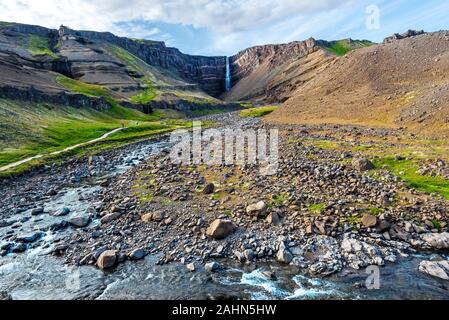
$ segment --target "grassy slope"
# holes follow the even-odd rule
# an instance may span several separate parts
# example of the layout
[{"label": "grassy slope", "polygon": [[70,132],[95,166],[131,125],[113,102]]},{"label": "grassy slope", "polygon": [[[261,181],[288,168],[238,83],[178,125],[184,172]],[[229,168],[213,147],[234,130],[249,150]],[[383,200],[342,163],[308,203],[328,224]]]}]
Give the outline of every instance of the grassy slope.
[{"label": "grassy slope", "polygon": [[[96,85],[88,84],[59,75],[56,81],[70,91],[82,94],[91,97],[102,97],[112,105],[110,110],[102,112],[90,109],[77,109],[70,107],[54,106],[43,104],[16,102],[0,100],[0,165],[1,166],[38,154],[46,154],[66,147],[97,138],[107,132],[125,125],[128,129],[107,139],[109,142],[130,141],[134,139],[140,139],[149,135],[165,132],[188,125],[182,121],[162,120],[160,111],[150,115],[144,114],[138,111],[120,106],[114,99],[111,94],[106,88]],[[23,165],[21,169],[26,170],[28,165]],[[12,172],[18,172],[15,168]]]},{"label": "grassy slope", "polygon": [[58,57],[54,52],[50,50],[49,45],[49,41],[47,38],[38,36],[36,35],[29,35],[28,40],[28,46],[27,48],[30,53],[35,56],[46,55],[50,56],[54,58],[58,58]]},{"label": "grassy slope", "polygon": [[[135,119],[129,116],[125,119],[116,117],[116,111],[101,112],[90,109],[77,109],[69,107],[53,106],[42,104],[15,102],[0,99],[0,167],[38,154],[47,154],[61,149],[97,138],[106,133],[125,124],[126,129],[113,135],[91,147],[82,148],[69,153],[72,156],[90,151],[96,151],[118,146],[156,134],[168,132],[178,128],[189,127],[192,123],[181,120],[142,121],[143,114]],[[44,163],[45,159],[39,159],[5,172],[0,172],[0,177],[29,170],[32,166]]]},{"label": "grassy slope", "polygon": [[387,169],[407,183],[409,187],[429,193],[439,193],[447,199],[449,199],[449,181],[441,177],[435,176],[423,175],[418,173],[418,168],[416,162],[412,160],[397,160],[391,156],[381,158],[374,161],[377,168],[382,169]]},{"label": "grassy slope", "polygon": [[[114,94],[102,86],[84,83],[58,74],[56,81],[68,90],[91,97],[103,97],[111,106],[111,110],[101,112],[90,109],[78,109],[66,106],[9,101],[0,99],[0,167],[39,154],[46,154],[97,138],[107,132],[125,125],[127,129],[117,133],[94,146],[85,147],[69,152],[70,155],[116,147],[128,142],[143,139],[151,135],[168,132],[177,128],[189,127],[190,123],[182,120],[167,120],[166,111],[156,111],[150,115],[144,114],[136,110],[123,107],[115,100]],[[153,84],[155,80],[149,65],[120,47],[108,46],[112,53],[131,69],[145,75],[142,79],[142,84],[145,89],[129,98],[132,102],[145,104],[156,98],[162,91],[154,89]],[[57,58],[56,54],[50,50],[48,39],[41,37],[29,35],[27,48],[32,55],[47,55]],[[207,103],[220,101],[199,92],[166,90],[170,93],[195,102]],[[0,172],[0,177],[23,172],[34,166],[44,163],[46,159],[39,159],[23,165],[6,172]],[[66,155],[51,158],[60,158]]]},{"label": "grassy slope", "polygon": [[271,113],[278,109],[278,106],[263,106],[265,107],[261,107],[251,108],[241,111],[240,116],[245,117],[262,117]]},{"label": "grassy slope", "polygon": [[327,46],[323,47],[323,48],[332,53],[338,56],[343,56],[347,54],[349,52],[355,49],[369,46],[374,44],[368,41],[362,41],[356,40],[351,43],[349,41],[345,40],[339,40],[341,41],[337,41],[333,42],[331,46]]},{"label": "grassy slope", "polygon": [[[114,45],[108,45],[107,48],[109,52],[132,70],[139,73],[143,74],[144,76],[140,81],[145,89],[129,98],[132,102],[137,103],[146,104],[158,97],[165,94],[173,95],[179,98],[199,105],[210,104],[215,104],[220,105],[220,101],[202,92],[185,90],[173,90],[170,85],[160,79],[154,80],[154,76],[152,73],[151,69],[146,62],[122,48]],[[157,90],[155,87],[155,80],[159,86]],[[203,114],[207,114],[206,110]]]},{"label": "grassy slope", "polygon": [[[378,141],[370,140],[363,144],[355,146],[352,141],[346,141],[342,136],[335,140],[319,140],[313,139],[302,141],[305,145],[310,145],[324,149],[347,151],[359,153],[374,161],[376,168],[371,174],[376,178],[379,170],[388,170],[407,184],[411,188],[428,193],[437,193],[449,200],[449,181],[441,177],[419,174],[418,169],[421,162],[430,159],[442,159],[449,162],[449,146],[447,141],[433,140],[426,139],[422,140],[410,140],[403,138],[400,141],[401,145],[391,145],[382,140]],[[407,158],[407,160],[397,160],[394,156],[399,154]],[[296,143],[294,140],[290,142]]]}]

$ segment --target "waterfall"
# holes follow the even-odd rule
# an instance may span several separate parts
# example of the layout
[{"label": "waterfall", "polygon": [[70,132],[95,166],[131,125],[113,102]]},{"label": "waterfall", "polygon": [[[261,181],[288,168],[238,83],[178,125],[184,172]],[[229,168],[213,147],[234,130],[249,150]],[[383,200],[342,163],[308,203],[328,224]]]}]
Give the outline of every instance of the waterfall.
[{"label": "waterfall", "polygon": [[225,84],[226,92],[229,92],[231,89],[231,81],[230,66],[230,62],[229,57],[226,57],[226,75]]}]

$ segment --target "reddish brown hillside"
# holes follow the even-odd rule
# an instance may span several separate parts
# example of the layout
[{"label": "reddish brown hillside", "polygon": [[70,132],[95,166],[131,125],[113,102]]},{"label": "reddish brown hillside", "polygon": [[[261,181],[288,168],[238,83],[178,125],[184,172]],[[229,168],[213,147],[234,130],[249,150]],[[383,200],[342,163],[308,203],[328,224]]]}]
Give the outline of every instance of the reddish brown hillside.
[{"label": "reddish brown hillside", "polygon": [[411,37],[357,50],[335,60],[322,72],[295,92],[291,98],[276,112],[267,117],[267,121],[276,121],[290,123],[347,123],[394,127],[406,127],[411,130],[426,133],[449,134],[449,31],[440,31]]}]

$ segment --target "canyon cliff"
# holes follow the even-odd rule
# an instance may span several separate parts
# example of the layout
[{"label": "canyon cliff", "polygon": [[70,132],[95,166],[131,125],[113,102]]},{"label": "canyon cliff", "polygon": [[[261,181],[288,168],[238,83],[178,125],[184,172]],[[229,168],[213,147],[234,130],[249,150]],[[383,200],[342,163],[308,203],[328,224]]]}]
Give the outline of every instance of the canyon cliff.
[{"label": "canyon cliff", "polygon": [[[349,39],[331,42],[310,38],[304,41],[297,41],[286,44],[281,44],[257,46],[243,50],[230,58],[231,66],[231,75],[232,89],[227,96],[227,100],[251,100],[263,103],[277,103],[286,101],[296,89],[311,80],[339,55],[357,48],[370,45],[370,41],[356,41]],[[338,51],[334,48],[341,49]]]}]

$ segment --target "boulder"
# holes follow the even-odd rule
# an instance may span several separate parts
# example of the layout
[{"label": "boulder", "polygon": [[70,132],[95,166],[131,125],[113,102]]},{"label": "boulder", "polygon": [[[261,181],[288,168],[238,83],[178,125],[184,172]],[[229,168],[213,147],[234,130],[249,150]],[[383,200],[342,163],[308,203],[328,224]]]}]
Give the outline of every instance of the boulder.
[{"label": "boulder", "polygon": [[357,158],[352,161],[352,164],[353,168],[361,172],[368,171],[375,169],[375,167],[373,163],[367,159],[365,158]]},{"label": "boulder", "polygon": [[372,228],[376,227],[376,226],[378,222],[377,217],[374,216],[370,214],[365,214],[362,218],[361,223],[367,228]]},{"label": "boulder", "polygon": [[246,261],[252,261],[254,259],[255,255],[254,251],[251,249],[248,249],[244,250],[243,254],[245,258]]},{"label": "boulder", "polygon": [[422,261],[419,266],[419,271],[421,272],[429,275],[435,277],[445,280],[449,280],[449,261]]},{"label": "boulder", "polygon": [[279,225],[281,221],[279,215],[276,213],[274,212],[269,214],[266,220],[268,224],[277,225]]},{"label": "boulder", "polygon": [[70,219],[69,222],[73,227],[78,228],[83,228],[90,224],[91,218],[88,216],[77,216]]},{"label": "boulder", "polygon": [[234,232],[237,229],[231,220],[219,219],[217,219],[210,225],[206,232],[207,236],[211,237],[212,238],[220,240],[220,239],[224,239]]},{"label": "boulder", "polygon": [[134,250],[129,253],[128,252],[128,257],[132,260],[139,260],[143,259],[146,255],[146,253],[144,249],[140,248]]},{"label": "boulder", "polygon": [[44,213],[44,208],[42,207],[37,207],[39,208],[32,209],[31,214],[31,215],[35,216],[40,215]]},{"label": "boulder", "polygon": [[212,263],[207,263],[205,266],[205,270],[208,272],[214,272],[220,269],[221,267],[219,263],[215,262],[210,262]]},{"label": "boulder", "polygon": [[285,247],[281,247],[277,253],[276,257],[278,262],[286,264],[288,264],[293,260],[293,256],[291,252],[287,249]]},{"label": "boulder", "polygon": [[153,215],[152,213],[148,213],[143,215],[142,215],[141,219],[143,219],[141,220],[147,223],[151,221],[152,221]]},{"label": "boulder", "polygon": [[18,235],[16,239],[18,242],[29,243],[35,242],[37,240],[41,238],[44,234],[43,232],[37,231],[35,232],[28,233],[26,234]]},{"label": "boulder", "polygon": [[196,268],[195,263],[189,263],[191,264],[187,264],[186,267],[190,272],[195,272],[196,270]]},{"label": "boulder", "polygon": [[266,213],[267,207],[266,203],[263,201],[258,202],[258,203],[250,205],[246,208],[246,213],[249,215],[259,217],[264,214]]},{"label": "boulder", "polygon": [[97,266],[102,270],[109,269],[115,266],[117,259],[117,252],[114,250],[107,250],[102,253],[99,257],[97,262]]},{"label": "boulder", "polygon": [[98,260],[102,253],[103,253],[108,250],[108,247],[107,246],[103,246],[95,250],[94,255],[95,260]]},{"label": "boulder", "polygon": [[153,221],[157,222],[161,222],[164,218],[163,214],[159,212],[155,212],[154,214],[153,212],[152,219]]},{"label": "boulder", "polygon": [[113,221],[117,219],[121,216],[121,213],[119,212],[115,212],[108,214],[101,218],[100,222],[102,223],[100,224],[106,224]]},{"label": "boulder", "polygon": [[379,231],[383,233],[384,232],[385,232],[389,231],[391,227],[391,223],[389,221],[385,220],[381,220],[378,226]]},{"label": "boulder", "polygon": [[436,249],[449,249],[449,233],[445,232],[446,233],[435,234],[437,233],[429,233],[422,235],[422,240],[423,240],[431,246]]},{"label": "boulder", "polygon": [[58,210],[54,213],[54,216],[60,217],[62,216],[66,216],[70,213],[70,209],[66,207],[65,207],[63,208],[62,208]]}]

